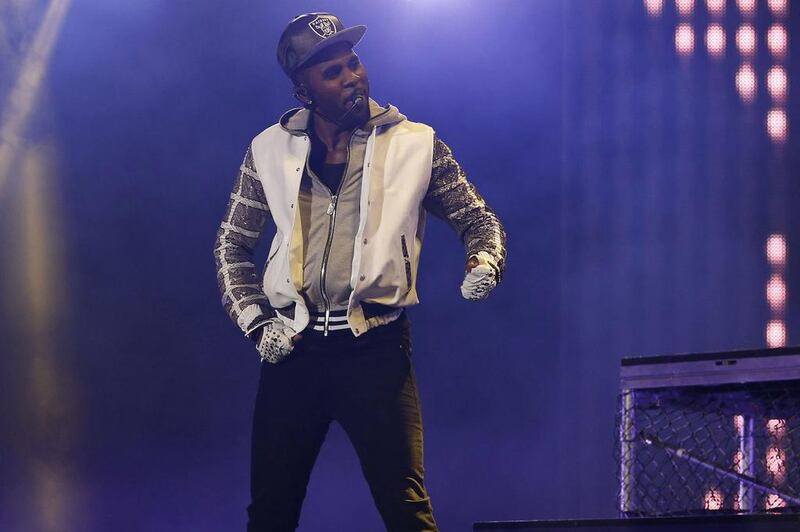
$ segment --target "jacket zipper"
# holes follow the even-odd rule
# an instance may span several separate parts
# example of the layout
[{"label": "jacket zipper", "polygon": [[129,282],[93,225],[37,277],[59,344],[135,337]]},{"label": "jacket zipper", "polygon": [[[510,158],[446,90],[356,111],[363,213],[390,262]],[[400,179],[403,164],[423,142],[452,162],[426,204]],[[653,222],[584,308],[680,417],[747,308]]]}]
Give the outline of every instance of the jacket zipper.
[{"label": "jacket zipper", "polygon": [[412,283],[412,271],[410,258],[408,250],[406,238],[405,234],[401,234],[401,245],[404,262],[404,267],[406,276],[407,286],[407,290],[410,291]]},{"label": "jacket zipper", "polygon": [[328,233],[320,270],[320,293],[323,299],[324,307],[324,312],[323,335],[327,336],[329,331],[330,309],[331,304],[326,289],[326,282],[327,264],[331,249],[332,241],[335,225],[336,209],[338,200],[342,186],[348,174],[352,140],[355,134],[355,130],[348,141],[346,162],[341,179],[337,188],[336,194],[331,194],[331,200],[326,213],[330,217]]}]

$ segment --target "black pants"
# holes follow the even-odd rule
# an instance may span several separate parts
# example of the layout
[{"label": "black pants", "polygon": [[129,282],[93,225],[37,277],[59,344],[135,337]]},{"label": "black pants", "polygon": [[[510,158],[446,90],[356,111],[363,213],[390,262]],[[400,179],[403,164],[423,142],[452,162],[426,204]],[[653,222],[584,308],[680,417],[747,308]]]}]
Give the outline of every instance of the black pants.
[{"label": "black pants", "polygon": [[395,322],[372,330],[357,338],[347,334],[325,337],[306,331],[288,359],[278,364],[262,363],[259,388],[255,406],[252,440],[251,483],[251,503],[248,507],[248,532],[287,532],[297,529],[302,504],[311,471],[332,420],[339,422],[354,446],[374,500],[389,532],[437,532],[429,499],[423,483],[423,431],[415,379],[410,357],[409,323],[404,315]]}]

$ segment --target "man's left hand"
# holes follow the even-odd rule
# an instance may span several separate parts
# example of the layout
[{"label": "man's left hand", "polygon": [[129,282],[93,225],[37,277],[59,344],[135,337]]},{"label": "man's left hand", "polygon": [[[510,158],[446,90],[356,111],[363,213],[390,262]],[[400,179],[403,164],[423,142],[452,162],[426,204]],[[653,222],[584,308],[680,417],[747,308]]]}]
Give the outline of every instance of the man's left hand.
[{"label": "man's left hand", "polygon": [[461,286],[461,293],[464,298],[470,300],[481,300],[486,299],[491,291],[497,284],[497,269],[491,256],[485,252],[481,252],[469,258],[466,265],[466,274]]}]

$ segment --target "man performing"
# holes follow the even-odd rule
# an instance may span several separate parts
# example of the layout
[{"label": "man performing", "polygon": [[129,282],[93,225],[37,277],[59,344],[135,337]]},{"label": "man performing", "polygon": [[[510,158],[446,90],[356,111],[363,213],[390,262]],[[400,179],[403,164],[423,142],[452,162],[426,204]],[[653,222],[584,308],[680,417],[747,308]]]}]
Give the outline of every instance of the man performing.
[{"label": "man performing", "polygon": [[[224,307],[246,336],[255,342],[262,361],[253,424],[248,532],[295,531],[311,471],[331,422],[337,420],[351,440],[378,509],[389,531],[437,531],[423,479],[423,429],[411,359],[410,328],[404,309],[418,302],[416,283],[426,210],[455,228],[466,246],[466,273],[460,292],[469,300],[483,300],[502,277],[505,260],[505,234],[501,223],[467,179],[451,152],[429,126],[409,121],[393,106],[382,107],[370,99],[367,71],[353,50],[367,29],[363,26],[344,27],[336,15],[315,12],[294,18],[278,40],[278,62],[294,85],[294,94],[304,107],[291,110],[253,140],[246,153],[215,243],[216,268]],[[253,260],[253,250],[270,215],[277,229],[269,250],[263,279],[259,279]]]}]

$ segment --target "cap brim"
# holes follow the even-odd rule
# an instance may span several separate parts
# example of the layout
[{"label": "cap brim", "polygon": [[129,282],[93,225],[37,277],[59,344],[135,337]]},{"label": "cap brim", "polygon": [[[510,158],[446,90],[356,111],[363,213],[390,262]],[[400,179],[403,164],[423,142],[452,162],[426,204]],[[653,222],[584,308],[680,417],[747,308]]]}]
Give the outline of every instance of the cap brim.
[{"label": "cap brim", "polygon": [[333,45],[343,42],[347,42],[354,46],[359,43],[367,29],[365,25],[356,25],[338,32],[334,35],[320,42],[311,49],[297,64],[294,69],[295,72],[303,67],[317,54],[323,50]]}]

